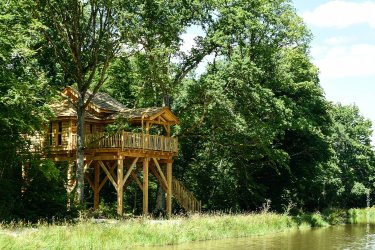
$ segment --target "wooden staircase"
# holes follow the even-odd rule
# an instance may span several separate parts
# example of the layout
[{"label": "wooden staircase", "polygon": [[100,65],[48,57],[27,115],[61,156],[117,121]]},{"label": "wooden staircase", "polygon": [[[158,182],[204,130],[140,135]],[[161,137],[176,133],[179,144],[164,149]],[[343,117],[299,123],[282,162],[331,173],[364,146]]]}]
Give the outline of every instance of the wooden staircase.
[{"label": "wooden staircase", "polygon": [[174,177],[172,178],[173,194],[173,195],[177,201],[180,206],[184,208],[187,212],[193,212],[191,213],[201,212],[201,201],[197,200],[193,194],[178,180]]}]

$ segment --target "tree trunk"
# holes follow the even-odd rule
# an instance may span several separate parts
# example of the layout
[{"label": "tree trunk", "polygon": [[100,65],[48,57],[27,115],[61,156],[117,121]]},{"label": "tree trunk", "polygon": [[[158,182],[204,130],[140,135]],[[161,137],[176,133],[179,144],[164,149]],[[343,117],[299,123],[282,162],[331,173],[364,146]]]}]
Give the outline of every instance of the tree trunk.
[{"label": "tree trunk", "polygon": [[156,205],[155,209],[157,214],[158,213],[164,213],[166,205],[165,194],[165,193],[161,185],[158,182],[157,189]]},{"label": "tree trunk", "polygon": [[76,180],[77,182],[76,201],[79,205],[83,205],[84,193],[84,138],[85,118],[84,120],[85,112],[84,99],[80,96],[77,101],[78,101],[77,110],[77,156],[76,154],[77,160]]}]

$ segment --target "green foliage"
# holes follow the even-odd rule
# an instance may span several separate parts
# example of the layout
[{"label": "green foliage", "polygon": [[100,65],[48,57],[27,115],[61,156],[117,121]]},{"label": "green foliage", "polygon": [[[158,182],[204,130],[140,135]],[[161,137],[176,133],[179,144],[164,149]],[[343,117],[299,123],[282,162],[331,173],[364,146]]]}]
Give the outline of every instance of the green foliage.
[{"label": "green foliage", "polygon": [[[104,90],[129,107],[161,106],[163,97],[171,97],[171,107],[182,122],[171,131],[179,138],[180,152],[174,164],[174,174],[201,200],[205,210],[247,211],[259,209],[266,199],[271,209],[279,211],[315,211],[335,207],[365,206],[371,197],[375,178],[375,159],[371,141],[371,122],[363,117],[357,107],[331,104],[326,100],[319,84],[318,69],[312,64],[309,50],[311,35],[289,0],[239,0],[139,1],[39,1],[35,3],[29,0],[11,1],[0,0],[0,218],[22,217],[34,220],[41,216],[64,215],[64,168],[49,161],[32,160],[29,171],[30,181],[25,183],[21,175],[21,165],[31,158],[27,153],[28,143],[25,136],[41,131],[50,114],[45,104],[61,85],[76,84],[84,99],[89,87],[96,92],[102,84]],[[341,223],[343,215],[341,210],[333,210],[326,215],[315,214],[305,219],[315,226],[325,225],[324,219],[332,224]],[[195,44],[190,51],[181,51],[181,35],[190,28],[201,29],[202,35],[195,39]],[[126,209],[138,212],[140,199],[139,189],[130,187]],[[136,130],[123,119],[108,127],[108,132]],[[103,187],[104,202],[115,202],[111,188]],[[212,58],[203,72],[194,71],[208,56]],[[91,23],[95,20],[108,20],[106,28]],[[98,11],[99,19],[93,18],[91,6]],[[92,198],[89,190],[87,200]]]},{"label": "green foliage", "polygon": [[29,157],[27,154],[29,149],[26,134],[32,135],[43,128],[43,125],[49,115],[49,111],[45,103],[49,98],[51,94],[51,90],[47,84],[47,80],[36,58],[36,54],[33,47],[40,38],[37,31],[39,24],[33,17],[28,7],[29,1],[25,0],[19,1],[0,1],[0,182],[1,188],[0,219],[9,219],[15,216],[21,209],[22,204],[20,200],[23,182],[21,178],[21,170],[22,162],[25,163]]},{"label": "green foliage", "polygon": [[352,224],[365,224],[363,223],[374,224],[375,222],[375,207],[372,207],[364,209],[353,208],[347,211],[349,212],[347,214],[348,218],[348,222]]},{"label": "green foliage", "polygon": [[[223,3],[218,4],[218,17],[208,34],[215,43],[217,53],[215,60],[199,78],[186,80],[176,96],[174,107],[181,120],[181,126],[176,133],[180,138],[182,152],[177,163],[182,168],[178,173],[197,190],[200,196],[209,209],[256,209],[266,198],[270,198],[277,209],[281,209],[281,204],[292,202],[302,207],[313,208],[322,189],[323,164],[329,159],[331,154],[327,137],[330,131],[331,121],[328,111],[329,106],[318,83],[317,69],[311,64],[307,49],[310,35],[288,2],[272,2],[256,1],[249,5],[237,1],[227,5]],[[288,21],[285,16],[279,13],[288,13]]]},{"label": "green foliage", "polygon": [[[336,205],[348,207],[359,206],[366,206],[366,195],[371,193],[373,188],[373,183],[375,175],[374,152],[371,143],[372,126],[371,122],[360,114],[358,107],[354,106],[344,106],[339,104],[334,106],[331,112],[335,122],[333,128],[334,132],[331,139],[334,152],[334,156],[332,159],[331,167],[333,167],[332,178],[327,184],[326,189],[330,191],[327,194],[327,199],[333,202],[329,205]],[[331,190],[337,190],[336,193],[330,193]]]},{"label": "green foliage", "polygon": [[[106,85],[107,91],[129,105],[138,107],[160,105],[163,95],[172,95],[172,107],[182,123],[173,130],[180,143],[180,154],[174,165],[174,175],[181,179],[203,202],[205,209],[228,209],[232,211],[258,209],[266,198],[271,200],[273,208],[281,211],[286,204],[293,204],[295,209],[314,210],[332,206],[345,206],[349,196],[364,200],[360,193],[369,188],[369,182],[364,182],[363,178],[356,179],[360,173],[352,173],[353,181],[347,182],[339,160],[344,144],[338,145],[337,126],[346,127],[350,124],[337,125],[342,121],[337,120],[336,108],[325,99],[323,91],[319,84],[318,70],[311,62],[309,51],[310,33],[297,14],[289,1],[265,1],[257,0],[250,3],[246,1],[202,1],[205,7],[188,21],[183,5],[168,13],[163,20],[180,19],[180,25],[163,30],[157,22],[149,22],[155,10],[160,15],[173,6],[159,2],[139,6],[139,16],[144,34],[138,34],[138,42],[144,48],[133,57],[117,60],[110,70],[110,76],[115,83]],[[204,36],[196,38],[196,44],[191,51],[178,53],[178,36],[189,24],[202,25]],[[344,153],[358,159],[357,169],[366,170],[370,181],[373,163],[370,159],[373,152],[368,143],[364,148],[365,154],[354,156],[354,150]],[[207,66],[205,72],[199,75],[194,75],[194,68],[209,54],[215,58]],[[363,128],[361,137],[368,142],[371,135],[368,122]],[[179,61],[172,63],[168,58],[176,55]],[[352,122],[355,117],[348,117],[348,121]]]},{"label": "green foliage", "polygon": [[324,209],[322,213],[324,219],[331,225],[337,225],[344,224],[348,222],[348,218],[350,218],[350,210],[348,211],[346,211],[342,209]]},{"label": "green foliage", "polygon": [[45,160],[33,159],[27,168],[26,175],[22,188],[21,195],[22,208],[18,212],[18,217],[30,221],[36,221],[41,218],[46,219],[62,219],[63,217],[68,215],[66,206],[67,198],[67,193],[64,187],[66,175],[65,169],[55,165],[51,160]]}]

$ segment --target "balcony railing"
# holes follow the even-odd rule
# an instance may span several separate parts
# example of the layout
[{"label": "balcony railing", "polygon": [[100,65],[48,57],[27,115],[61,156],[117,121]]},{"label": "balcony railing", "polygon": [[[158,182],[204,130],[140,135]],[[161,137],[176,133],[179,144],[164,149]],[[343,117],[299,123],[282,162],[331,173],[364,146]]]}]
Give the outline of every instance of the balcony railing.
[{"label": "balcony railing", "polygon": [[[177,138],[155,135],[151,135],[139,133],[121,132],[123,133],[119,133],[111,134],[103,133],[89,134],[85,136],[85,147],[89,149],[111,148],[132,149],[140,149],[161,151],[176,152],[178,151],[178,142]],[[73,139],[72,144],[75,148],[76,143]]]},{"label": "balcony railing", "polygon": [[[178,139],[175,137],[169,137],[157,135],[151,135],[139,133],[123,132],[111,134],[107,133],[98,133],[85,135],[84,141],[86,149],[104,149],[115,148],[123,150],[126,149],[139,149],[160,151],[173,152],[178,152]],[[65,137],[62,138],[63,145],[49,145],[50,140],[46,139],[46,140],[39,136],[31,139],[31,151],[38,152],[42,150],[45,146],[54,151],[75,150],[77,145],[77,134],[71,134],[71,136]]]}]

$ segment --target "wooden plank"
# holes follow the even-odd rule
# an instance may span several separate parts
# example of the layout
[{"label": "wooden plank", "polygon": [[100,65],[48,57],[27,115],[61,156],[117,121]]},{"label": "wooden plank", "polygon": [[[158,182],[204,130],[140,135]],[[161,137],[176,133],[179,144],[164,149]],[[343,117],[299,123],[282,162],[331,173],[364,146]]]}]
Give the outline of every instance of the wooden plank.
[{"label": "wooden plank", "polygon": [[98,161],[103,170],[106,174],[109,179],[117,191],[117,186],[116,182],[111,174],[105,165],[102,161]]},{"label": "wooden plank", "polygon": [[167,174],[168,188],[167,193],[166,206],[167,214],[170,218],[172,211],[172,187],[172,163],[170,162],[168,163],[167,164]]},{"label": "wooden plank", "polygon": [[117,213],[120,215],[124,214],[123,213],[123,177],[124,179],[123,170],[123,159],[121,158],[119,158],[117,162],[118,162],[117,165]]},{"label": "wooden plank", "polygon": [[148,214],[148,178],[149,162],[149,158],[144,158],[143,163],[143,214],[146,215]]},{"label": "wooden plank", "polygon": [[163,172],[162,171],[160,166],[157,160],[155,159],[157,158],[152,158],[156,166],[160,176],[163,181],[165,186],[168,188],[168,184]]}]

